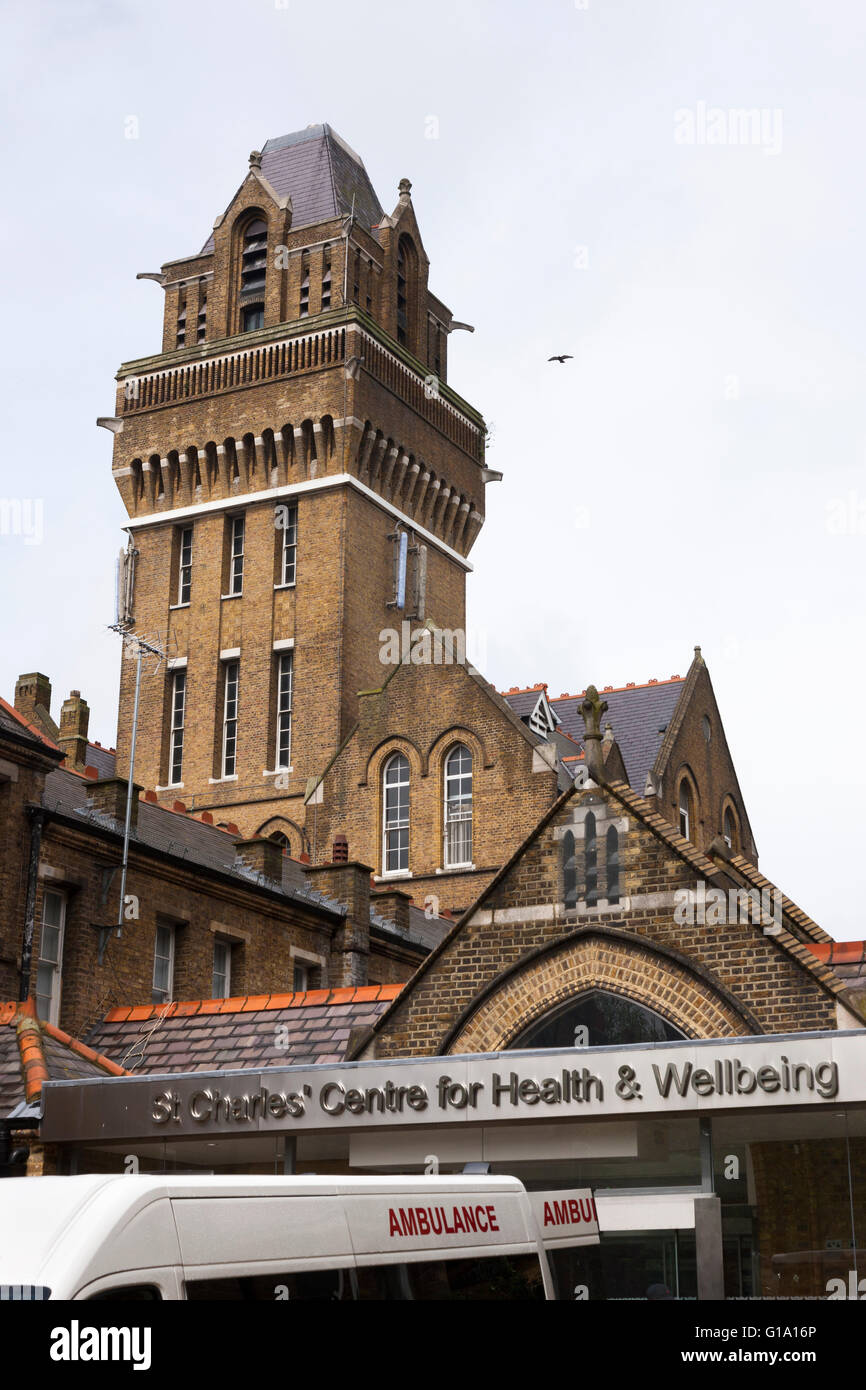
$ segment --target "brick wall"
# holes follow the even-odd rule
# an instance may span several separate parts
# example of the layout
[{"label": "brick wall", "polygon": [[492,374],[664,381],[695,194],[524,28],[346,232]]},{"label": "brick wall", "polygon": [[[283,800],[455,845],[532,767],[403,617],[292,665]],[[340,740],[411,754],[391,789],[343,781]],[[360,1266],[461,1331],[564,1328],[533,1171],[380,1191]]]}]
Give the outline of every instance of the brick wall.
[{"label": "brick wall", "polygon": [[[759,1031],[772,1033],[835,1028],[835,998],[755,924],[735,922],[719,926],[677,923],[673,895],[679,889],[695,889],[698,873],[609,792],[575,790],[471,918],[455,930],[409,994],[398,1002],[375,1042],[375,1056],[436,1054],[450,1036],[449,1049],[465,1045],[468,1050],[491,1050],[504,1044],[554,1002],[596,985],[639,999],[691,1036],[706,1037]],[[587,908],[579,818],[590,807],[598,818],[599,840],[609,822],[619,826],[621,870],[620,904]],[[574,912],[565,912],[562,879],[562,830],[576,830],[578,901]],[[478,1008],[477,995],[512,966],[495,997]],[[585,939],[565,949],[562,943],[575,932]],[[613,944],[598,933],[606,927],[618,934]],[[534,954],[549,947],[550,961]]]}]

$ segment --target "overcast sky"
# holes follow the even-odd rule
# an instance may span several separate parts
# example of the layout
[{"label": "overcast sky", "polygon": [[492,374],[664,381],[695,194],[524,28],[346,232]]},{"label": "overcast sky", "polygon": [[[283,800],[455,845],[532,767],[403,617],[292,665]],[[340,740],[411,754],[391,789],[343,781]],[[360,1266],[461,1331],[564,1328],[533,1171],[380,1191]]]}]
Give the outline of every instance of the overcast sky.
[{"label": "overcast sky", "polygon": [[[864,563],[866,548],[863,325],[865,8],[853,0],[534,0],[441,0],[436,7],[389,0],[320,6],[275,0],[5,0],[2,229],[4,438],[0,498],[29,501],[33,535],[0,535],[3,610],[0,690],[10,701],[17,674],[39,668],[53,679],[55,712],[73,686],[91,703],[91,736],[114,743],[119,651],[112,633],[113,565],[126,515],[110,475],[112,437],[93,422],[114,409],[114,374],[120,362],[160,348],[162,291],[134,275],[198,249],[245,174],[248,153],[269,138],[326,120],[360,153],[387,211],[407,175],[431,266],[431,287],[475,332],[451,337],[449,382],[494,424],[488,461],[505,479],[487,489],[487,523],[472,554],[469,651],[498,688],[547,680],[551,694],[685,673],[697,642],[709,666],[765,872],[836,938],[864,937]],[[547,364],[551,352],[573,353],[571,363]]]}]

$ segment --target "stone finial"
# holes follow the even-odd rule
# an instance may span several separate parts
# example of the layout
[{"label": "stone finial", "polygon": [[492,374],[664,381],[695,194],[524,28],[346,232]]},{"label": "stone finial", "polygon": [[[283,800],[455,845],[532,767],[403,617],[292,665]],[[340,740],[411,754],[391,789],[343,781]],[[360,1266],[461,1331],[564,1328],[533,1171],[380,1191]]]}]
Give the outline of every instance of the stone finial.
[{"label": "stone finial", "polygon": [[694,654],[695,660],[702,663],[703,659],[702,660],[701,646],[697,644],[694,648]]},{"label": "stone finial", "polygon": [[605,748],[607,748],[613,744],[614,740],[614,736],[611,722],[607,721],[605,723],[603,737],[602,741]]},{"label": "stone finial", "polygon": [[411,200],[411,190],[412,186],[411,181],[407,178],[402,178],[398,185],[400,197],[400,202],[404,205],[408,204]]},{"label": "stone finial", "polygon": [[249,165],[250,169],[261,169],[262,165],[262,151],[255,150],[250,153],[249,160]]},{"label": "stone finial", "polygon": [[586,754],[586,764],[589,775],[595,783],[600,780],[603,767],[600,724],[601,718],[608,708],[607,702],[601,699],[595,686],[591,685],[586,688],[585,697],[580,706],[585,725],[584,739]]}]

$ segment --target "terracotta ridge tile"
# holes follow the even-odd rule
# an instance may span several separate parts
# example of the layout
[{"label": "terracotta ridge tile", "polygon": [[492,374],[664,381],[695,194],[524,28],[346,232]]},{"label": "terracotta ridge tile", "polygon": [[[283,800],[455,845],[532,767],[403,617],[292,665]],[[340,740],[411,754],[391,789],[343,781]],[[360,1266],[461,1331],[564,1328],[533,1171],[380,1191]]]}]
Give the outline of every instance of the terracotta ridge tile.
[{"label": "terracotta ridge tile", "polygon": [[81,1041],[72,1037],[64,1031],[49,1023],[42,1022],[42,1031],[65,1045],[77,1054],[89,1061],[93,1062],[115,1076],[130,1075],[128,1071],[118,1064]]}]

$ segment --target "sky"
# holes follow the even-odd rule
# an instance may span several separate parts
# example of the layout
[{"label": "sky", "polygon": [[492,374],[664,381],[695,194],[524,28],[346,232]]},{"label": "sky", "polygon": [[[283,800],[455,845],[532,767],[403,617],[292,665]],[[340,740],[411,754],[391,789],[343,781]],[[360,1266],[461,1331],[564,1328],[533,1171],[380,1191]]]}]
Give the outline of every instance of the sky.
[{"label": "sky", "polygon": [[11,700],[17,675],[37,668],[52,678],[55,714],[72,687],[91,705],[91,737],[114,743],[120,653],[112,622],[115,560],[126,515],[110,475],[112,437],[94,419],[112,413],[118,364],[160,349],[163,294],[135,274],[199,249],[266,139],[327,120],[362,157],[386,211],[396,204],[399,178],[410,177],[434,292],[475,332],[450,337],[449,384],[483,413],[493,429],[487,464],[504,475],[487,489],[487,521],[470,559],[469,654],[498,689],[546,681],[552,694],[686,673],[696,643],[707,661],[765,873],[837,939],[863,938],[865,721],[862,717],[866,527],[863,297],[865,8],[851,0],[534,0],[443,0],[437,5],[336,0],[317,10],[295,0],[5,0],[0,27],[4,36],[2,249],[4,442],[0,469],[0,693]]}]

